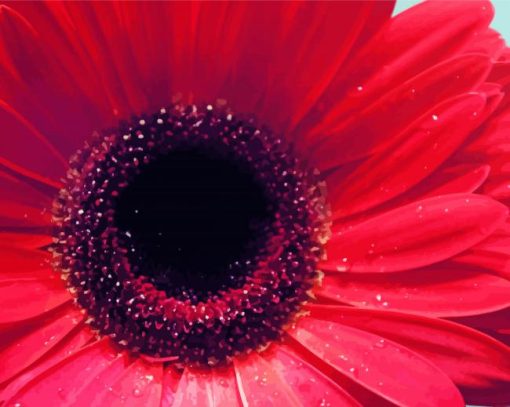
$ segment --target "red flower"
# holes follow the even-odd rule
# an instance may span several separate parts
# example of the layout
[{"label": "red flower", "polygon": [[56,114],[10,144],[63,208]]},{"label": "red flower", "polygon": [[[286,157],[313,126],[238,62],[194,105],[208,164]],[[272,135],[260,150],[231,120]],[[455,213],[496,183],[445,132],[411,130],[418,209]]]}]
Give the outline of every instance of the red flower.
[{"label": "red flower", "polygon": [[[426,2],[390,19],[393,3],[382,2],[272,3],[14,3],[0,7],[0,120],[2,131],[0,146],[0,400],[6,405],[185,405],[449,405],[510,403],[510,294],[508,205],[510,201],[508,154],[510,54],[499,34],[487,27],[493,15],[489,2]],[[237,245],[249,253],[242,263],[230,259],[228,273],[219,266]],[[230,197],[232,184],[245,195]],[[332,210],[325,218],[324,199]],[[233,115],[229,109],[258,118]]]}]

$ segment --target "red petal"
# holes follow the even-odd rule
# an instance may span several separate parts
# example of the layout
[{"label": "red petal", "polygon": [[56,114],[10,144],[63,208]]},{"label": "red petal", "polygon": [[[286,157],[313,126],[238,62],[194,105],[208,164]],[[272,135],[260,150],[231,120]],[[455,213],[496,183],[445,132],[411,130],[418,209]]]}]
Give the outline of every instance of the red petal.
[{"label": "red petal", "polygon": [[360,329],[368,331],[403,345],[429,359],[449,376],[461,390],[468,404],[476,404],[491,405],[508,403],[510,399],[510,349],[486,335],[462,325],[443,320],[411,315],[402,313],[360,309],[349,307],[327,306],[309,306],[313,317],[328,320],[333,320]]},{"label": "red petal", "polygon": [[41,280],[11,280],[0,282],[0,323],[6,323],[34,317],[73,299],[65,287],[63,281],[58,277]]},{"label": "red petal", "polygon": [[[260,83],[267,83],[267,89],[258,115],[278,131],[281,127],[280,123],[291,120],[296,123],[312,108],[349,56],[367,39],[371,37],[390,16],[393,2],[349,2],[305,3],[288,5],[283,8],[279,23],[275,29],[279,36],[271,32],[271,26],[267,27],[263,36],[251,28],[253,38],[246,38],[245,46],[251,47],[249,54],[241,50],[241,60],[243,64],[239,68],[240,79],[231,89],[245,85],[245,76],[248,69],[256,75],[250,82],[254,88],[243,95],[244,98],[251,93],[260,91]],[[259,13],[260,4],[256,4],[257,9],[249,10],[250,14],[255,15]],[[265,75],[260,82],[260,75]],[[255,19],[252,24],[258,25]],[[274,52],[268,53],[268,48]],[[267,40],[262,44],[261,39]]]},{"label": "red petal", "polygon": [[56,273],[51,270],[51,255],[48,251],[22,249],[0,246],[0,281],[14,280],[26,278],[31,279],[46,279],[50,277],[55,277]]},{"label": "red petal", "polygon": [[51,222],[51,214],[49,210],[51,206],[51,198],[24,182],[0,170],[0,228],[11,227],[27,227],[50,226]]},{"label": "red petal", "polygon": [[504,50],[505,48],[505,41],[502,35],[498,32],[493,29],[488,28],[483,34],[478,34],[468,45],[464,51],[467,52],[483,53],[490,56],[493,60],[497,60]]},{"label": "red petal", "polygon": [[[457,54],[478,33],[485,30],[493,15],[492,5],[487,1],[471,1],[466,4],[453,1],[447,2],[435,2],[431,1],[422,3],[409,9],[393,18],[350,63],[348,68],[339,72],[336,80],[317,104],[317,110],[314,116],[307,119],[323,129],[331,129],[350,115],[354,115],[368,105],[409,78]],[[325,115],[323,106],[332,106]],[[361,95],[357,89],[362,89]],[[312,130],[314,134],[320,132]]]},{"label": "red petal", "polygon": [[506,279],[510,280],[510,257],[509,253],[494,252],[489,250],[472,249],[454,257],[452,261],[458,264],[464,264],[470,267],[476,267],[493,272]]},{"label": "red petal", "polygon": [[422,200],[396,209],[345,229],[338,226],[333,228],[333,235],[326,247],[328,259],[319,266],[325,270],[348,270],[352,272],[388,272],[420,267],[446,259],[476,244],[492,233],[507,217],[508,210],[506,206],[485,196],[470,194],[453,194]]},{"label": "red petal", "polygon": [[321,287],[316,290],[316,295],[335,301],[342,302],[365,308],[391,309],[432,316],[448,317],[479,314],[504,308],[510,305],[510,281],[480,270],[456,265],[452,263],[443,263],[425,268],[395,273],[326,273]]},{"label": "red petal", "polygon": [[[385,340],[379,336],[340,324],[306,317],[298,321],[295,329],[289,333],[304,346],[326,361],[329,365],[337,369],[339,373],[349,376],[357,382],[377,394],[398,405],[421,405],[425,406],[454,405],[465,406],[462,398],[457,389],[445,373],[424,358],[408,349],[391,341]],[[392,370],[390,375],[388,369]]]},{"label": "red petal", "polygon": [[401,205],[419,199],[429,198],[436,196],[460,193],[471,193],[477,190],[486,180],[490,172],[490,166],[486,165],[475,165],[465,164],[451,167],[445,167],[435,171],[432,175],[416,186],[407,192],[396,201]]},{"label": "red petal", "polygon": [[81,391],[102,371],[106,369],[118,358],[117,354],[110,346],[108,340],[103,340],[80,350],[44,372],[36,377],[25,386],[15,395],[11,399],[7,400],[6,405],[18,403],[22,406],[39,405],[42,399],[47,405],[70,406],[75,406]]},{"label": "red petal", "polygon": [[296,113],[300,116],[310,107],[328,84],[355,44],[366,41],[390,15],[393,4],[389,2],[371,3],[354,2],[312,3],[235,3],[221,7],[204,2],[191,6],[171,5],[169,13],[174,30],[171,34],[177,40],[175,44],[170,44],[172,54],[170,64],[176,85],[182,90],[192,89],[196,97],[204,100],[213,99],[221,95],[238,111],[256,113],[261,121],[269,124],[275,131],[281,131],[284,124]]},{"label": "red petal", "polygon": [[0,121],[4,134],[9,134],[11,137],[2,137],[0,144],[0,157],[30,170],[47,176],[57,180],[64,175],[67,165],[67,159],[63,157],[49,141],[24,117],[11,106],[0,99]]},{"label": "red petal", "polygon": [[303,406],[362,406],[356,400],[343,389],[326,376],[298,356],[285,346],[277,346],[275,351],[266,356],[266,358],[275,370],[279,371],[281,375],[292,390]]},{"label": "red petal", "polygon": [[[478,99],[472,100],[474,95],[464,94],[475,89],[487,75],[490,67],[488,58],[484,56],[472,55],[458,58],[431,69],[403,84],[353,116],[350,120],[343,120],[335,126],[331,125],[318,130],[319,134],[326,136],[323,141],[313,152],[313,162],[322,170],[333,167],[345,162],[350,162],[373,153],[382,151],[386,148],[392,149],[400,141],[419,138],[428,130],[434,136],[445,138],[443,126],[451,128],[451,121],[456,120],[459,124],[459,118],[470,118],[459,132],[463,133],[476,126],[478,117],[472,117],[473,112],[480,113],[485,103],[485,97],[479,94]],[[397,109],[399,113],[399,120],[388,119]],[[428,120],[433,114],[443,118],[441,121]],[[309,137],[319,140],[319,136],[311,133]]]},{"label": "red petal", "polygon": [[493,312],[470,316],[456,318],[452,318],[453,321],[472,327],[478,330],[493,331],[491,332],[502,331],[507,331],[510,327],[510,308],[507,308]]},{"label": "red petal", "polygon": [[506,86],[510,83],[510,62],[495,62],[488,80],[499,83]]},{"label": "red petal", "polygon": [[253,405],[261,407],[282,406],[296,407],[301,406],[299,400],[293,392],[288,386],[285,380],[274,367],[257,353],[253,353],[245,358],[238,358],[234,360],[235,373],[243,406],[249,405]]},{"label": "red petal", "polygon": [[42,192],[27,182],[23,181],[8,173],[0,169],[0,188],[1,196],[5,199],[9,199],[17,203],[21,203],[27,205],[40,209],[49,208],[52,202],[52,196]]},{"label": "red petal", "polygon": [[51,350],[54,346],[58,346],[62,339],[83,320],[83,315],[73,307],[67,307],[63,316],[61,314],[56,318],[47,321],[42,325],[18,339],[13,343],[7,344],[0,352],[0,358],[2,362],[0,369],[0,384],[15,375],[29,366]]},{"label": "red petal", "polygon": [[[157,108],[166,103],[178,92],[191,93],[198,99],[214,101],[220,94],[238,111],[258,112],[261,120],[278,128],[302,102],[304,111],[313,103],[353,47],[359,47],[369,39],[391,15],[393,1],[374,3],[344,2],[323,4],[311,3],[252,4],[247,3],[213,4],[203,2],[173,4],[151,3],[128,4],[121,7],[110,4],[38,4],[32,7],[17,4],[12,5],[29,19],[40,36],[45,49],[55,49],[55,57],[72,76],[78,88],[92,100],[108,101],[117,114],[122,116],[137,111]],[[30,77],[44,77],[37,68],[32,68]],[[71,99],[69,94],[56,97],[52,99]],[[56,80],[52,77],[43,86],[48,86]],[[79,98],[77,105],[90,106]],[[314,35],[321,33],[319,40]],[[53,86],[59,90],[64,86]]]},{"label": "red petal", "polygon": [[52,237],[49,235],[39,234],[17,233],[8,233],[0,232],[0,245],[6,247],[26,249],[37,249],[48,245],[52,243]]},{"label": "red petal", "polygon": [[[434,114],[427,114],[416,122],[386,150],[368,159],[346,178],[341,181],[331,180],[328,184],[328,193],[332,208],[335,217],[346,216],[373,207],[391,199],[405,192],[433,173],[461,144],[479,123],[478,117],[474,113],[480,114],[485,102],[484,98],[479,95],[467,95],[449,101],[434,109]],[[356,137],[365,143],[365,137]]]},{"label": "red petal", "polygon": [[47,227],[51,226],[51,221],[52,217],[50,212],[22,204],[16,203],[9,200],[0,198],[0,228],[38,227]]},{"label": "red petal", "polygon": [[229,368],[219,369],[219,368],[203,370],[202,371],[185,369],[180,381],[179,386],[175,394],[175,399],[171,407],[177,407],[198,406],[203,407],[228,406],[243,406],[239,397],[235,375],[233,370],[230,366]]},{"label": "red petal", "polygon": [[3,34],[0,49],[4,49],[6,56],[1,62],[13,62],[5,69],[0,65],[2,79],[0,83],[1,92],[6,102],[24,116],[59,149],[65,157],[74,152],[93,131],[113,124],[114,113],[108,103],[108,93],[114,81],[101,83],[100,79],[104,70],[92,66],[90,57],[84,49],[83,36],[78,35],[76,23],[71,21],[68,14],[63,15],[50,9],[63,6],[40,3],[31,5],[20,2],[10,4],[2,9],[2,14],[9,24],[2,24]]}]

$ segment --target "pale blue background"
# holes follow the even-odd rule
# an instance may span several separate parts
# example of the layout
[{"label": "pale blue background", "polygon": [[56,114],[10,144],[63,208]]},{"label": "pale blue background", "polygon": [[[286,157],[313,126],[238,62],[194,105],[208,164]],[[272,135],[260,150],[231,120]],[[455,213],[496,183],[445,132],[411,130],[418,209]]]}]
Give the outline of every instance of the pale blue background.
[{"label": "pale blue background", "polygon": [[[495,29],[499,31],[504,37],[507,43],[510,44],[510,0],[493,0],[492,2],[495,8],[495,17],[491,25]],[[394,14],[396,14],[420,2],[419,0],[397,0],[395,9]],[[458,0],[461,1],[470,1],[468,0]]]}]

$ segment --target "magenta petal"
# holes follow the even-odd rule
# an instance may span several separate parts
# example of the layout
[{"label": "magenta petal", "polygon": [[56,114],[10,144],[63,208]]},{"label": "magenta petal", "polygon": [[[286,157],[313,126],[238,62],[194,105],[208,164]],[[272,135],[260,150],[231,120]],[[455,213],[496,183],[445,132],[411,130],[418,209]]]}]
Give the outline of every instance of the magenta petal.
[{"label": "magenta petal", "polygon": [[297,321],[295,329],[289,333],[304,346],[342,374],[348,376],[371,391],[398,405],[415,406],[436,406],[440,405],[457,406],[464,406],[462,396],[446,374],[433,364],[421,356],[407,348],[379,336],[338,323],[306,317]]},{"label": "magenta petal", "polygon": [[331,320],[376,334],[408,347],[431,361],[447,374],[461,390],[468,404],[493,405],[510,402],[510,349],[492,338],[473,329],[445,320],[379,310],[365,310],[352,307],[330,306],[309,306],[312,316],[328,321]]}]

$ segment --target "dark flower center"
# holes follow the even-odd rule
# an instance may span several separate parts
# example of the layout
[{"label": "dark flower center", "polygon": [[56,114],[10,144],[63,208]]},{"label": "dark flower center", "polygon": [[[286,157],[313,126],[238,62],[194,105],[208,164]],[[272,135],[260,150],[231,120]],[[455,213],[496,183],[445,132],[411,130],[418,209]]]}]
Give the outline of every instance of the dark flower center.
[{"label": "dark flower center", "polygon": [[209,106],[199,109],[194,106],[175,105],[150,116],[145,116],[96,138],[71,159],[66,185],[55,202],[55,268],[62,272],[77,303],[88,312],[90,324],[103,335],[108,335],[119,345],[144,356],[197,365],[228,362],[233,355],[259,348],[280,337],[285,325],[291,322],[308,295],[316,277],[315,265],[322,254],[322,244],[326,233],[323,191],[313,176],[302,167],[280,140],[267,130],[257,128],[252,120],[239,120],[227,111]]},{"label": "dark flower center", "polygon": [[261,236],[260,226],[271,222],[270,203],[262,188],[256,181],[248,168],[226,158],[217,157],[210,151],[201,151],[197,149],[173,151],[146,166],[121,194],[117,202],[116,223],[119,228],[132,236],[139,256],[135,262],[141,265],[139,273],[146,275],[157,288],[180,298],[201,298],[240,282],[243,276],[239,269],[233,270],[232,263],[249,257]]}]

